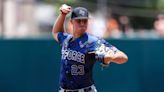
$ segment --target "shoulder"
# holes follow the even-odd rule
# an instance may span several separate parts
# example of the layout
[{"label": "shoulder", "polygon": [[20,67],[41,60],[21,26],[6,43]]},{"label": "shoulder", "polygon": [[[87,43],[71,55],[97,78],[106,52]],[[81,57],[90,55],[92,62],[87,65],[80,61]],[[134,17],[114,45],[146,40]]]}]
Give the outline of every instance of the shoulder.
[{"label": "shoulder", "polygon": [[89,34],[88,35],[88,43],[92,43],[103,44],[110,44],[104,39],[99,37]]},{"label": "shoulder", "polygon": [[88,39],[88,43],[91,43],[96,42],[100,39],[99,38],[88,33],[87,32]]},{"label": "shoulder", "polygon": [[67,36],[71,35],[71,34],[64,32],[59,32],[58,35],[61,36]]},{"label": "shoulder", "polygon": [[71,34],[64,32],[59,32],[58,35],[58,40],[61,45],[65,40],[71,39],[70,38],[73,36]]},{"label": "shoulder", "polygon": [[92,51],[96,48],[98,40],[99,40],[99,38],[93,35],[87,33],[87,39],[88,37],[87,41],[87,45],[85,46],[90,50],[88,51]]}]

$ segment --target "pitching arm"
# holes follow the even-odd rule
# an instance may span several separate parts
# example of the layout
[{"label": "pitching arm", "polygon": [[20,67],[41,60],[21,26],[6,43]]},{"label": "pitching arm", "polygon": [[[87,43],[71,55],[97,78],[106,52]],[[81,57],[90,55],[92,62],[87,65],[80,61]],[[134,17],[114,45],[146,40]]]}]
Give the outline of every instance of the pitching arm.
[{"label": "pitching arm", "polygon": [[52,30],[52,34],[56,41],[59,42],[58,40],[58,36],[57,38],[59,32],[64,32],[64,23],[66,15],[71,11],[71,7],[65,4],[63,4],[60,8],[60,14],[57,19],[54,25]]},{"label": "pitching arm", "polygon": [[111,62],[118,64],[122,64],[126,62],[127,62],[128,58],[128,56],[123,52],[119,50],[115,47],[109,44],[105,41],[106,42],[100,41],[100,44],[98,41],[97,51],[96,49],[96,53],[97,57],[96,55],[97,60],[98,60],[105,64],[109,64]]},{"label": "pitching arm", "polygon": [[126,62],[127,62],[128,58],[126,54],[125,53],[121,51],[116,51],[118,52],[113,53],[115,52],[106,53],[104,56],[104,62],[105,64],[109,64],[111,62],[118,64],[122,64]]}]

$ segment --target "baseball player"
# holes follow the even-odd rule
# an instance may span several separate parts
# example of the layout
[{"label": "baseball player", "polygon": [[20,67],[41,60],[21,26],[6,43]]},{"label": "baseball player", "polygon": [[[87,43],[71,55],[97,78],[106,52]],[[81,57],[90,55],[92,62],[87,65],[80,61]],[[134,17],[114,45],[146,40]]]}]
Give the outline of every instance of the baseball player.
[{"label": "baseball player", "polygon": [[[104,40],[96,37],[85,32],[87,30],[88,22],[89,15],[87,9],[83,7],[77,7],[73,9],[69,6],[65,4],[63,4],[60,8],[60,13],[53,28],[52,32],[53,36],[58,43],[62,46],[61,55],[62,53],[61,59],[61,63],[60,76],[59,83],[60,87],[59,92],[97,92],[95,85],[94,87],[94,82],[92,76],[92,72],[93,66],[97,60],[98,61],[99,61],[106,65],[107,65],[111,62],[118,64],[120,64],[125,63],[128,59],[127,55],[110,44]],[[73,27],[73,33],[69,34],[65,32],[63,27],[66,15],[70,12],[71,12],[71,18],[70,22],[72,23]]]}]

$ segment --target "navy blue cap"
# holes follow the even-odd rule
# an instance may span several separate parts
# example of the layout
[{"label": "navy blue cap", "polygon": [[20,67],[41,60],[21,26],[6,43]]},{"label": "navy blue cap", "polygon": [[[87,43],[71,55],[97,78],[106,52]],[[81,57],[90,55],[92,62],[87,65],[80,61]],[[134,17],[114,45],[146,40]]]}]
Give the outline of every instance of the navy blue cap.
[{"label": "navy blue cap", "polygon": [[88,10],[86,8],[82,7],[78,7],[74,8],[71,15],[71,19],[88,19],[89,18],[88,14]]}]

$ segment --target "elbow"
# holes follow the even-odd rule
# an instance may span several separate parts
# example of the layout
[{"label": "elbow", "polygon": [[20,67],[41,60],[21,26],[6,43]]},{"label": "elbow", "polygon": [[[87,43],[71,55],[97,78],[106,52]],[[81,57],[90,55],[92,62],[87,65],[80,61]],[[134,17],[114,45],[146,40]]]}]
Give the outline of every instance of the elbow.
[{"label": "elbow", "polygon": [[127,62],[128,60],[128,58],[125,58],[121,60],[117,63],[119,64],[123,64]]},{"label": "elbow", "polygon": [[118,59],[116,63],[119,64],[123,64],[127,62],[128,61],[128,57],[126,55],[124,56],[123,57]]},{"label": "elbow", "polygon": [[52,32],[52,34],[58,33],[57,32],[56,28],[53,28],[51,32]]}]

